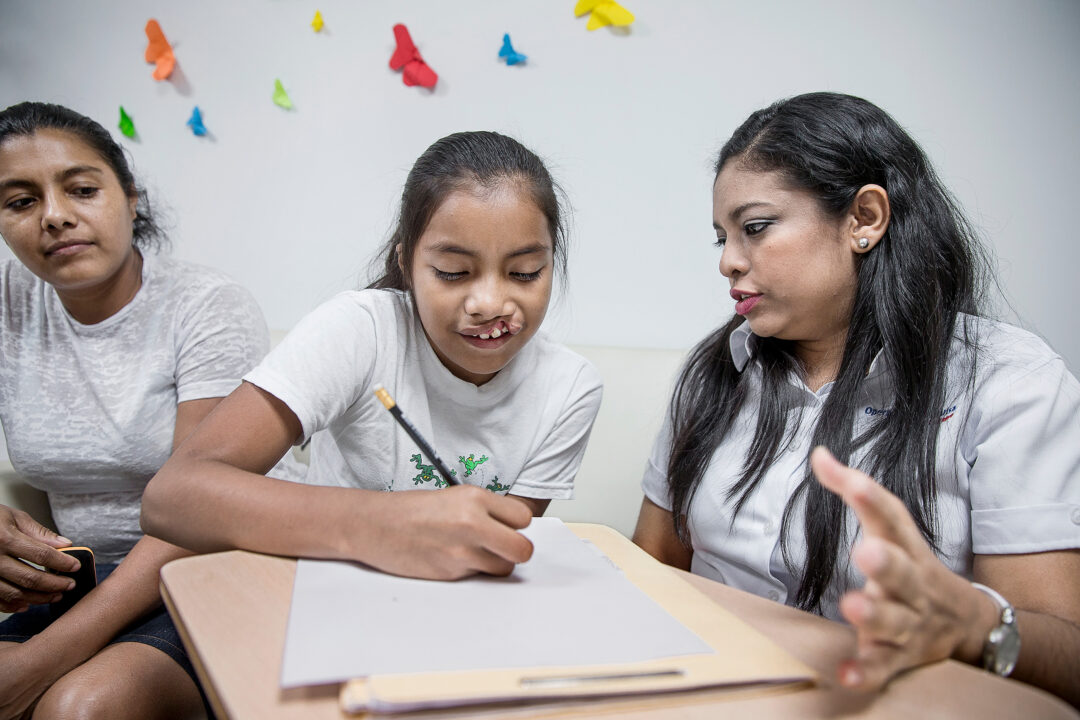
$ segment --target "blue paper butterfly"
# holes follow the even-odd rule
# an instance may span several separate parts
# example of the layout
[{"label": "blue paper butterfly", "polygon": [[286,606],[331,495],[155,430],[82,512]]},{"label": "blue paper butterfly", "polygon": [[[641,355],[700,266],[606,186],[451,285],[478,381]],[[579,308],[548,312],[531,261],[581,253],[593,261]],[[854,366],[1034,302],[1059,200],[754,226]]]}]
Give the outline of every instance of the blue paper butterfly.
[{"label": "blue paper butterfly", "polygon": [[195,106],[191,116],[186,124],[191,128],[194,135],[201,137],[207,135],[207,130],[203,122],[201,112],[197,106]]},{"label": "blue paper butterfly", "polygon": [[527,58],[526,55],[516,52],[512,46],[510,37],[507,32],[504,36],[502,47],[498,54],[500,58],[506,58],[506,65],[514,65],[525,62]]}]

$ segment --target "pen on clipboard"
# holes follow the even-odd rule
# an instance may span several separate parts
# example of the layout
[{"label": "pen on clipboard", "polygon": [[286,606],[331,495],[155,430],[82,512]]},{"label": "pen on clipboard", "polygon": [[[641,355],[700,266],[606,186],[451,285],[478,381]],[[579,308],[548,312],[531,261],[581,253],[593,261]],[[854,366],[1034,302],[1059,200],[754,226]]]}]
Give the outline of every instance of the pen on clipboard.
[{"label": "pen on clipboard", "polygon": [[446,466],[444,462],[425,439],[421,435],[414,425],[406,418],[388,392],[381,384],[374,388],[374,394],[391,413],[400,425],[431,461],[435,468],[449,485],[459,485],[460,483]]}]

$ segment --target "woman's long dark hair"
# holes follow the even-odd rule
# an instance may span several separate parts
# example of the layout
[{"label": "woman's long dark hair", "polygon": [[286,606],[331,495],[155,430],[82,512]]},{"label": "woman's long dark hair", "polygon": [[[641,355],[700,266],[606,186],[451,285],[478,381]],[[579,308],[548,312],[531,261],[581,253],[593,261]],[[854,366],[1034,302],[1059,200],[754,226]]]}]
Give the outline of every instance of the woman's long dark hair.
[{"label": "woman's long dark hair", "polygon": [[447,197],[456,190],[493,191],[504,183],[517,184],[528,193],[547,220],[552,242],[554,269],[564,278],[566,270],[566,224],[559,200],[561,191],[540,158],[515,139],[489,130],[453,133],[436,141],[416,160],[407,177],[401,197],[398,219],[390,238],[380,251],[375,262],[376,272],[381,274],[369,288],[408,290],[414,253],[419,240],[435,212]]},{"label": "woman's long dark hair", "polygon": [[[825,213],[836,218],[849,211],[860,187],[879,184],[888,194],[892,215],[885,235],[871,251],[858,256],[856,292],[841,365],[813,432],[811,446],[825,445],[841,462],[850,462],[854,451],[866,449],[859,466],[904,502],[926,540],[936,547],[935,503],[936,491],[935,460],[940,418],[946,397],[946,367],[954,333],[960,333],[971,349],[975,342],[957,323],[959,313],[977,314],[987,265],[973,231],[917,144],[888,114],[866,100],[836,93],[812,93],[780,101],[751,115],[721,149],[715,167],[716,174],[730,161],[753,170],[780,172],[790,183],[815,195]],[[686,512],[716,449],[730,431],[747,397],[748,372],[738,372],[731,357],[730,335],[744,320],[737,316],[697,345],[680,375],[670,409],[673,431],[668,474],[676,533],[689,543]],[[760,337],[753,360],[760,367],[762,388],[754,436],[737,482],[728,490],[737,514],[794,433],[787,420],[795,405],[786,388],[790,372],[800,370],[788,341]],[[792,566],[788,545],[791,521],[799,502],[805,500],[805,566],[794,574],[802,580],[793,602],[805,610],[817,610],[834,577],[847,514],[841,499],[815,482],[807,465],[806,475],[783,511],[781,541],[785,562]],[[894,384],[893,411],[878,417],[862,435],[853,434],[862,381],[879,351]]]},{"label": "woman's long dark hair", "polygon": [[123,149],[99,123],[90,118],[61,105],[37,102],[22,102],[0,111],[0,146],[10,137],[29,136],[40,130],[57,130],[72,134],[94,151],[109,165],[127,196],[137,199],[136,216],[133,222],[132,243],[141,249],[158,249],[167,244],[166,236],[156,218],[145,190],[136,183]]}]

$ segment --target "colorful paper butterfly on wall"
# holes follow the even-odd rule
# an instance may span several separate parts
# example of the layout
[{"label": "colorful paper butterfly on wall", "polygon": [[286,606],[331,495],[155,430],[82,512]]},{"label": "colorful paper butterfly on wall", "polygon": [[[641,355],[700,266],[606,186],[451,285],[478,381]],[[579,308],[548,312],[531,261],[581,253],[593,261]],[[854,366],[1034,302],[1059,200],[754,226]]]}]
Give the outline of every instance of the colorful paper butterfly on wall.
[{"label": "colorful paper butterfly on wall", "polygon": [[145,26],[145,31],[149,41],[145,54],[146,62],[155,64],[155,69],[151,76],[159,82],[169,77],[173,71],[176,62],[172,47],[167,41],[159,24],[155,19],[150,19]]},{"label": "colorful paper butterfly on wall", "polygon": [[136,132],[133,120],[129,114],[125,110],[123,106],[119,106],[120,117],[118,126],[123,135],[129,138],[135,138]]},{"label": "colorful paper butterfly on wall", "polygon": [[275,78],[274,83],[274,90],[272,95],[272,99],[275,104],[284,109],[288,110],[293,108],[293,104],[283,85],[279,79]]},{"label": "colorful paper butterfly on wall", "polygon": [[207,135],[207,130],[203,121],[201,112],[198,106],[194,106],[191,117],[188,120],[186,124],[190,127],[194,135],[202,137]]},{"label": "colorful paper butterfly on wall", "polygon": [[405,85],[410,86],[421,86],[431,89],[435,87],[438,77],[436,73],[426,64],[412,40],[406,25],[398,23],[392,27],[397,45],[389,63],[390,69],[403,71],[402,77]]},{"label": "colorful paper butterfly on wall", "polygon": [[507,65],[515,65],[520,63],[524,63],[527,59],[526,55],[516,52],[512,46],[510,37],[507,32],[503,38],[503,44],[497,56],[505,59]]},{"label": "colorful paper butterfly on wall", "polygon": [[590,31],[609,25],[620,26],[628,26],[634,22],[634,15],[624,7],[612,0],[578,0],[574,11],[576,17],[580,17],[586,13],[591,13],[586,27]]}]

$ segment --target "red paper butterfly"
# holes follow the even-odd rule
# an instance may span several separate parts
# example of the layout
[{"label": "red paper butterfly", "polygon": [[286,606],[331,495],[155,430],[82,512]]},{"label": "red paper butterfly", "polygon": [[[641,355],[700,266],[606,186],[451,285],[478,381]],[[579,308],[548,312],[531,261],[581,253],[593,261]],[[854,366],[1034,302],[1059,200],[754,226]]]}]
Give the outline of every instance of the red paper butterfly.
[{"label": "red paper butterfly", "polygon": [[437,74],[424,62],[405,25],[400,23],[393,26],[393,30],[397,46],[389,62],[390,68],[394,70],[403,69],[403,83],[409,87],[419,85],[430,89],[434,88],[438,78]]}]

